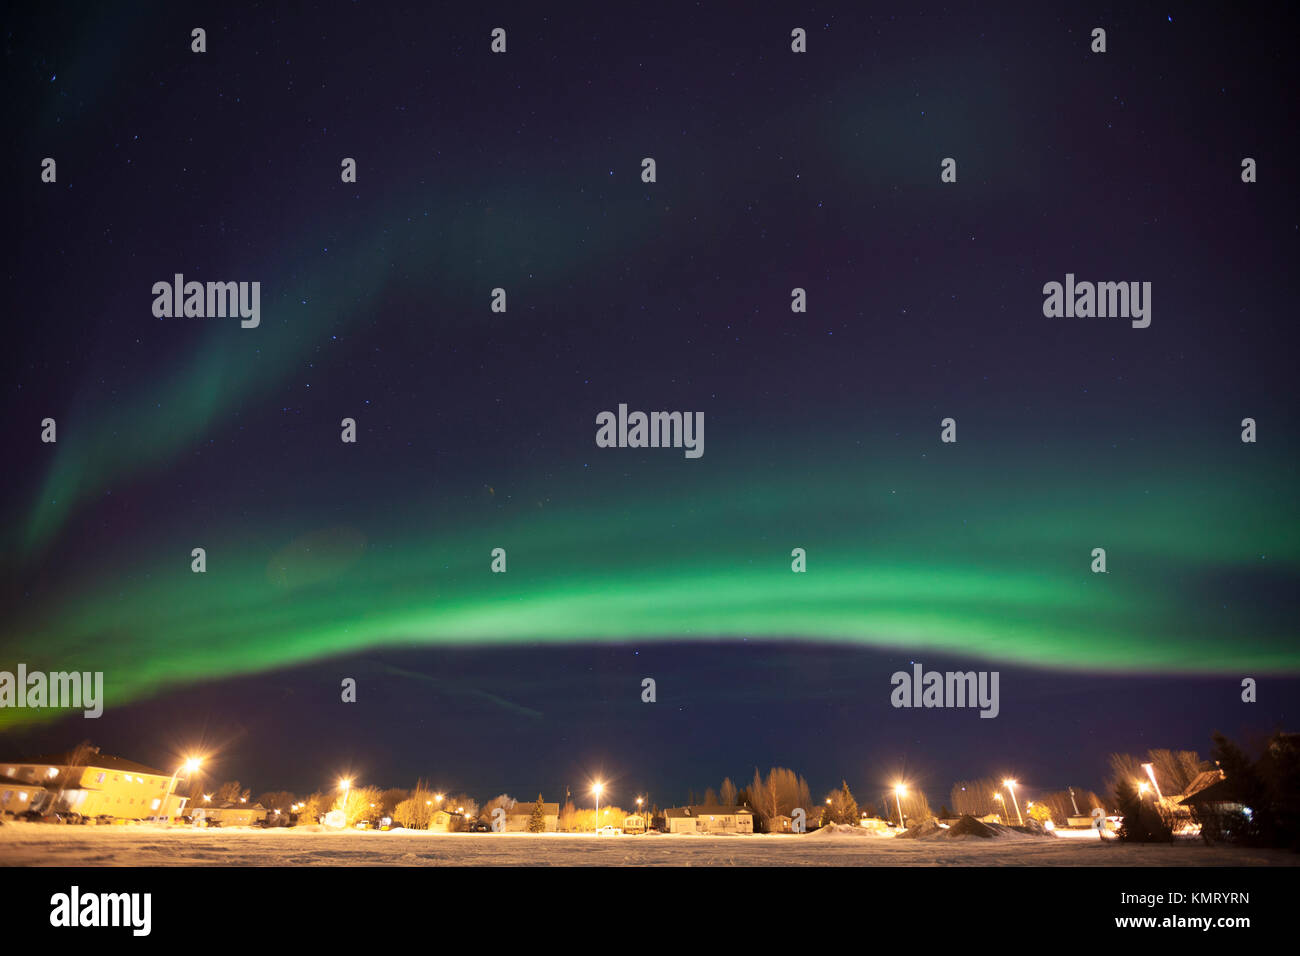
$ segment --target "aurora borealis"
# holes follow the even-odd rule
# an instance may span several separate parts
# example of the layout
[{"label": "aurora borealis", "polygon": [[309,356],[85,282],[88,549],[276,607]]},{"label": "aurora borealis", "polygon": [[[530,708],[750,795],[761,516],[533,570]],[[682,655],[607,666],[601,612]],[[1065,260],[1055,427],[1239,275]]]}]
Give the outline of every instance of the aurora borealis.
[{"label": "aurora borealis", "polygon": [[[715,479],[685,483],[672,496],[646,491],[608,501],[557,502],[479,521],[405,509],[402,527],[377,517],[297,535],[281,520],[250,535],[205,537],[212,566],[205,576],[180,574],[158,561],[114,571],[71,607],[30,625],[37,660],[55,661],[75,652],[81,669],[106,670],[118,701],[174,682],[230,676],[383,646],[758,637],[825,640],[1077,669],[1216,673],[1229,666],[1260,674],[1294,672],[1298,660],[1288,624],[1267,607],[1269,581],[1295,572],[1297,541],[1270,520],[1282,491],[1208,462],[1193,486],[1167,488],[1156,504],[1138,482],[1108,489],[1106,511],[1090,519],[1056,504],[1057,497],[1084,495],[1076,480],[1059,480],[1048,497],[1011,484],[980,494],[980,508],[945,501],[948,469],[901,468],[887,481],[821,483],[815,498],[797,481],[752,483],[737,497],[706,494]],[[1104,579],[1087,571],[1091,542],[1105,541],[1115,566]],[[807,547],[812,570],[805,576],[790,574],[787,545]],[[506,547],[510,571],[499,577],[487,571],[493,546]],[[965,470],[964,479],[993,489],[995,468]]]},{"label": "aurora borealis", "polygon": [[[608,717],[604,686],[583,712],[578,688],[548,691],[547,648],[568,673],[578,648],[700,647],[720,669],[761,645],[781,661],[854,652],[881,676],[859,694],[885,704],[889,671],[911,658],[999,666],[1088,689],[1087,702],[1202,747],[1211,729],[1186,716],[1211,680],[1277,679],[1255,722],[1293,721],[1300,656],[1295,614],[1299,567],[1292,271],[1297,249],[1295,186],[1281,169],[1294,126],[1284,67],[1202,66],[1216,30],[1136,18],[1116,25],[1124,43],[1100,66],[1078,52],[1080,31],[1047,17],[996,30],[961,16],[935,22],[867,16],[818,24],[807,63],[784,55],[785,16],[640,14],[636,30],[610,12],[589,21],[516,13],[503,63],[479,55],[487,27],[465,13],[409,24],[383,53],[352,43],[365,15],[341,9],[326,28],[250,15],[214,25],[204,59],[168,45],[188,24],[157,10],[103,24],[124,55],[110,62],[61,35],[59,14],[32,15],[8,63],[20,112],[13,190],[23,237],[5,270],[14,328],[3,439],[11,453],[2,503],[5,581],[0,668],[104,670],[107,726],[128,743],[130,714],[181,720],[185,694],[229,690],[232,711],[256,681],[320,675],[322,700],[266,719],[311,725],[356,662],[402,660],[367,672],[363,697],[432,693],[444,728],[467,692],[568,739]],[[1042,284],[1070,273],[1152,282],[1156,305],[1152,325],[1042,315]],[[637,408],[702,410],[708,421],[707,453],[595,447],[595,415],[624,401]],[[262,323],[151,317],[151,283],[177,274],[261,281]],[[785,680],[775,665],[762,680],[718,689],[729,706],[782,713],[809,675]],[[1,709],[0,730],[20,743],[70,726],[60,713]],[[1006,712],[1051,725],[1057,702],[1005,680]],[[1121,699],[1127,681],[1156,676],[1174,683],[1158,704]],[[1275,170],[1247,188],[1233,170],[1247,151]],[[1159,50],[1182,65],[1166,78],[1132,48]],[[59,158],[58,184],[42,185],[34,169],[42,155]],[[938,160],[958,157],[959,182],[940,187]],[[358,183],[338,182],[343,156],[358,157]],[[462,686],[443,666],[454,656],[475,672]],[[790,313],[790,288],[808,289],[809,313]],[[639,182],[641,157],[657,158],[659,182]],[[58,420],[58,443],[38,442],[44,417]],[[345,416],[358,420],[358,443],[338,441]],[[958,420],[957,444],[938,441],[945,416]],[[507,313],[488,311],[494,287],[509,291]],[[1257,444],[1239,440],[1245,416],[1260,422]],[[1107,549],[1108,574],[1088,570],[1095,547]],[[1061,77],[1051,89],[1023,81],[1038,70]],[[206,549],[207,572],[190,573],[191,548]],[[794,547],[807,549],[808,573],[790,572]],[[495,547],[508,552],[507,574],[488,570]],[[628,665],[628,701],[643,673]]]}]

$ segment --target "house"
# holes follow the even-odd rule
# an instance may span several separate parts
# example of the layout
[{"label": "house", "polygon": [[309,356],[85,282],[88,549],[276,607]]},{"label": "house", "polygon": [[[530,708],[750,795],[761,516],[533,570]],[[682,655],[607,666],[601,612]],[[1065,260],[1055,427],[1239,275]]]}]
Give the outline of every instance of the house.
[{"label": "house", "polygon": [[753,814],[747,807],[729,806],[695,806],[691,807],[668,808],[665,812],[668,833],[730,834],[735,833],[753,834]]},{"label": "house", "polygon": [[434,811],[429,827],[429,831],[448,833],[466,829],[464,815],[458,812],[439,809]]},{"label": "house", "polygon": [[197,826],[201,821],[213,825],[219,825],[223,827],[244,826],[252,826],[265,820],[268,812],[262,805],[239,802],[227,802],[216,804],[201,801],[190,810],[188,815]]},{"label": "house", "polygon": [[33,809],[56,810],[63,808],[88,817],[103,815],[127,819],[168,816],[179,812],[186,799],[174,793],[174,780],[169,773],[118,757],[99,753],[97,747],[82,752],[49,755],[22,761],[0,762],[0,775],[39,789],[39,800],[34,793],[31,800]]},{"label": "house", "polygon": [[41,803],[47,795],[43,788],[27,781],[0,773],[0,813],[16,816],[32,808],[33,802]]},{"label": "house", "polygon": [[[528,832],[535,804],[521,801],[516,803],[513,808],[506,811],[505,832]],[[556,832],[558,828],[559,803],[543,803],[544,832]]]},{"label": "house", "polygon": [[1227,779],[1219,779],[1180,799],[1183,806],[1202,813],[1226,813],[1239,814],[1248,812],[1242,798],[1235,787]]},{"label": "house", "polygon": [[632,814],[625,817],[622,828],[625,833],[636,834],[644,833],[647,827],[645,815],[637,814]]},{"label": "house", "polygon": [[1189,807],[1195,802],[1192,798],[1223,780],[1223,773],[1218,768],[1202,772],[1190,781],[1184,791],[1174,799],[1175,802]]}]

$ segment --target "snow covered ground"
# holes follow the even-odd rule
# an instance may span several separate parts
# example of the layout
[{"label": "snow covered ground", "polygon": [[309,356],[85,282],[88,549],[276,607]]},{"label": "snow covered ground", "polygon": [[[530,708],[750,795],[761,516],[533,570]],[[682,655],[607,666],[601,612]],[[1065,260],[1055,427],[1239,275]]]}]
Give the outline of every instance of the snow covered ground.
[{"label": "snow covered ground", "polygon": [[692,836],[645,835],[613,837],[561,834],[439,834],[424,832],[323,832],[314,828],[260,830],[251,828],[205,829],[143,825],[90,827],[8,822],[0,828],[0,866],[87,865],[98,866],[203,865],[652,865],[699,866],[735,865],[1098,866],[1213,866],[1298,865],[1300,857],[1289,852],[1206,846],[1194,841],[1171,846],[1122,846],[1093,839],[1066,839],[1023,836],[999,839],[899,839],[856,832],[816,832],[805,835]]}]

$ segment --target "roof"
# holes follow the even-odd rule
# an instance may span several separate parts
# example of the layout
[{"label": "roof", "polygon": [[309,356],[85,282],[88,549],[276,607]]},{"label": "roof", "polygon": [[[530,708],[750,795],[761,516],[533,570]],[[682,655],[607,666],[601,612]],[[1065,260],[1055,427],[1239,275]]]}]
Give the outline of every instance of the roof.
[{"label": "roof", "polygon": [[[86,753],[80,766],[119,772],[169,777],[169,773],[116,756],[102,754],[95,750]],[[12,761],[7,765],[43,765],[49,767],[69,767],[74,757],[73,751],[66,753],[43,755],[34,758]]]},{"label": "roof", "polygon": [[1221,771],[1215,769],[1202,772],[1192,779],[1178,799],[1185,801],[1190,797],[1202,791],[1223,779]]},{"label": "roof", "polygon": [[1192,805],[1198,805],[1220,803],[1241,803],[1241,798],[1235,787],[1225,778],[1212,783],[1190,796],[1184,797],[1182,803]]},{"label": "roof", "polygon": [[678,818],[725,815],[748,815],[752,816],[752,812],[749,808],[741,806],[691,806],[687,807],[669,808],[664,811],[665,818]]}]

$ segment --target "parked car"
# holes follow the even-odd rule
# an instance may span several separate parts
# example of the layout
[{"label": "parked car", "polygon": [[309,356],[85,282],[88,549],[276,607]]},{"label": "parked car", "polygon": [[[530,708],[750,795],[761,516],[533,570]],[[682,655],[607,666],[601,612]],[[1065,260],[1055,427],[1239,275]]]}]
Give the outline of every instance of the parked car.
[{"label": "parked car", "polygon": [[23,819],[32,822],[39,822],[60,824],[65,822],[64,815],[56,812],[46,813],[38,810],[30,809],[19,815],[19,819]]},{"label": "parked car", "polygon": [[488,824],[482,821],[476,821],[468,827],[468,832],[479,833],[483,833],[492,832],[492,827]]}]

